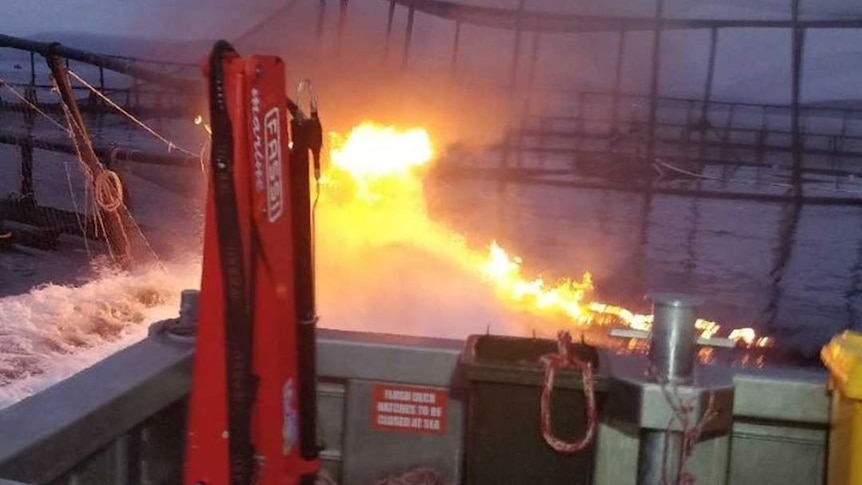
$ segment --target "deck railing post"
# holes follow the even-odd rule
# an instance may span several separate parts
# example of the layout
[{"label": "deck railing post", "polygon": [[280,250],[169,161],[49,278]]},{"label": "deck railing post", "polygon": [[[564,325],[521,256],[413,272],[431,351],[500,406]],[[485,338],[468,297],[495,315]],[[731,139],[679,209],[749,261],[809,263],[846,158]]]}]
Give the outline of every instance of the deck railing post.
[{"label": "deck railing post", "polygon": [[[690,297],[679,295],[653,295],[653,327],[649,350],[650,373],[654,374],[662,385],[671,386],[688,385],[693,382],[695,359],[697,350],[696,313],[700,302]],[[683,432],[667,430],[658,430],[645,428],[640,431],[640,441],[638,465],[638,485],[648,485],[675,484],[679,483],[679,473],[682,468]]]}]

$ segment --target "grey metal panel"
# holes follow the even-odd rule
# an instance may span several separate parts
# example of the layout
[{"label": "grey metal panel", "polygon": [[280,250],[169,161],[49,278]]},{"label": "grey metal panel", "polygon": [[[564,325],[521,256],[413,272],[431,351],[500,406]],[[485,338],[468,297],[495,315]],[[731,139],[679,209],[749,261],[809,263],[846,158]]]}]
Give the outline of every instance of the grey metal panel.
[{"label": "grey metal panel", "polygon": [[343,456],[343,445],[344,419],[346,403],[346,392],[345,385],[341,383],[323,382],[318,384],[317,402],[320,439],[325,447],[320,454],[322,465],[327,472],[336,482],[340,482]]},{"label": "grey metal panel", "polygon": [[[142,485],[169,485],[182,483],[187,414],[187,401],[183,400],[160,411],[150,418],[138,428],[137,456],[133,452],[129,459],[136,460]],[[132,484],[136,483],[133,479]]]},{"label": "grey metal panel", "polygon": [[794,427],[789,422],[781,425],[738,422],[734,424],[732,440],[728,485],[761,485],[768,484],[797,485],[818,485],[824,483],[824,476],[826,452],[826,429]]},{"label": "grey metal panel", "polygon": [[373,394],[374,386],[382,382],[351,380],[348,385],[348,401],[345,425],[344,456],[342,485],[364,485],[391,475],[398,475],[420,467],[430,467],[440,474],[445,483],[460,483],[463,445],[463,403],[450,395],[447,406],[445,432],[440,435],[407,433],[400,431],[385,431],[375,429],[372,422]]},{"label": "grey metal panel", "polygon": [[595,462],[596,464],[593,477],[593,483],[600,485],[604,484],[625,485],[633,485],[637,484],[638,445],[637,428],[626,430],[621,427],[600,422],[597,437]]},{"label": "grey metal panel", "polygon": [[0,479],[0,485],[29,485],[31,484],[26,484],[22,482],[6,480],[4,479]]},{"label": "grey metal panel", "polygon": [[673,411],[670,406],[671,401],[676,405],[682,402],[692,405],[691,416],[701,416],[707,408],[711,397],[715,417],[706,424],[704,431],[723,430],[729,429],[733,418],[731,413],[734,399],[734,389],[732,385],[732,374],[725,368],[700,366],[695,369],[693,380],[690,384],[674,386],[661,386],[645,372],[649,365],[645,358],[620,358],[613,366],[609,398],[605,411],[616,420],[639,425],[640,427],[660,430],[669,429],[678,430],[680,423],[673,418]]},{"label": "grey metal panel", "polygon": [[720,435],[722,436],[707,437],[698,442],[686,464],[686,469],[696,480],[696,484],[707,485],[725,485],[727,481],[727,473],[729,461],[731,439],[729,435]]},{"label": "grey metal panel", "polygon": [[[187,395],[190,382],[192,348],[151,338],[118,353],[95,366],[0,413],[0,476],[42,484],[68,472],[135,426]],[[826,371],[785,368],[754,369],[732,369],[736,386],[734,412],[736,419],[730,477],[760,477],[759,482],[764,484],[762,463],[794,462],[793,471],[767,470],[787,477],[789,484],[802,483],[820,474],[824,466],[825,432],[828,421],[828,398],[825,391]],[[360,408],[346,409],[343,383],[351,379],[376,380],[418,385],[457,388],[456,365],[464,343],[460,341],[323,330],[319,331],[319,370],[323,380],[320,394],[321,434],[329,446],[322,456],[325,467],[337,477],[344,461],[369,459],[362,435],[351,430],[351,446],[347,446],[348,432],[343,426],[346,414],[368,413]],[[603,425],[600,431],[596,483],[625,483],[622,458],[615,459],[613,453],[624,450],[637,452],[637,442],[628,435]],[[691,467],[701,471],[707,462],[720,461],[721,448],[698,446]],[[637,364],[638,358],[602,354],[611,374],[626,373],[625,368]],[[737,421],[741,418],[763,420],[759,427]],[[448,420],[461,426],[461,416]],[[144,473],[155,464],[144,463]],[[703,483],[718,483],[709,478]]]},{"label": "grey metal panel", "polygon": [[824,424],[829,422],[829,398],[826,387],[827,375],[825,371],[816,371],[801,369],[776,368],[759,371],[744,371],[735,375],[733,379],[735,387],[734,416],[743,417],[796,422]]},{"label": "grey metal panel", "polygon": [[[637,479],[639,444],[636,425],[615,423],[600,423],[597,437],[596,460],[593,482],[598,485],[608,484],[621,485],[636,485]],[[696,478],[697,484],[708,485],[726,485],[727,469],[731,440],[729,436],[704,437],[694,448],[691,457],[686,463],[686,471]]]},{"label": "grey metal panel", "polygon": [[155,339],[147,339],[108,358],[90,368],[0,412],[0,428],[3,438],[0,442],[0,476],[29,482],[44,483],[55,479],[73,468],[86,457],[96,452],[150,416],[186,395],[189,389],[192,349],[188,346],[167,344]]},{"label": "grey metal panel", "polygon": [[[382,457],[404,456],[396,453],[381,452],[379,446],[375,447],[363,442],[368,433],[349,427],[359,419],[359,424],[368,425],[370,395],[349,394],[345,400],[344,387],[330,381],[348,381],[349,390],[355,389],[354,380],[378,381],[425,386],[450,387],[456,379],[455,374],[458,361],[464,341],[319,329],[317,343],[318,373],[322,381],[318,394],[318,410],[322,436],[327,448],[320,456],[328,473],[343,484],[365,483],[357,480],[374,472],[384,470],[383,466],[392,463]],[[455,433],[459,438],[463,432],[460,403],[453,403],[449,412],[458,414],[449,420],[450,430],[446,433]],[[455,462],[415,462],[417,466],[438,464],[443,472],[460,475],[460,458]],[[411,441],[391,437],[391,433],[386,433],[395,450],[406,449],[402,445]],[[458,443],[448,443],[455,447],[453,453],[461,453],[460,437]]]},{"label": "grey metal panel", "polygon": [[447,387],[451,385],[461,350],[464,345],[464,341],[330,330],[320,330],[318,334],[318,376],[351,379],[384,380],[391,382]]}]

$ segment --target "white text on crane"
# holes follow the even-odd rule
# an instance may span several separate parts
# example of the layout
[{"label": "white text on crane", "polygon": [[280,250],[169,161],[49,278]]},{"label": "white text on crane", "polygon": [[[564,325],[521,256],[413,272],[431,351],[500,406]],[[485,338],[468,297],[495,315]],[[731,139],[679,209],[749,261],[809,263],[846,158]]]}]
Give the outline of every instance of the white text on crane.
[{"label": "white text on crane", "polygon": [[[279,106],[275,106],[266,112],[262,124],[260,118],[260,92],[256,89],[252,89],[251,96],[252,126],[254,161],[254,174],[256,191],[260,191],[266,188],[266,212],[269,222],[274,222],[280,218],[283,213],[284,206],[283,199],[283,175],[281,141],[281,123]],[[261,140],[261,128],[263,128],[263,140]],[[266,180],[264,184],[264,165]]]}]

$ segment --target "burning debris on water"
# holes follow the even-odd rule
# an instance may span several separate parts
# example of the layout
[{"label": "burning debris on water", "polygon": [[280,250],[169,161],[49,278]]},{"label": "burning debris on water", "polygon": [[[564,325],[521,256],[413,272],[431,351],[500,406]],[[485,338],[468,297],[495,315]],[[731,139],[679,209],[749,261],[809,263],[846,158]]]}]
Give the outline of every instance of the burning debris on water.
[{"label": "burning debris on water", "polygon": [[[414,247],[444,262],[452,264],[489,288],[513,311],[546,320],[547,334],[553,335],[558,324],[580,329],[598,325],[625,327],[641,331],[650,331],[652,315],[638,314],[622,307],[593,300],[595,288],[590,273],[585,272],[580,279],[572,278],[553,283],[546,282],[543,278],[525,276],[521,259],[508,253],[500,243],[493,241],[485,248],[471,246],[465,237],[429,216],[424,193],[423,175],[434,156],[430,138],[423,129],[400,130],[365,121],[344,137],[332,134],[331,164],[321,178],[320,201],[317,217],[320,260],[325,265],[333,259],[342,258],[335,267],[362,265],[369,249]],[[725,336],[740,346],[753,347],[769,346],[767,337],[758,337],[753,328],[734,329]],[[721,328],[716,322],[701,319],[696,323],[703,339],[719,336]],[[339,305],[339,294],[333,294],[326,270],[321,272],[323,299],[331,298],[330,305]],[[368,264],[368,272],[377,271],[372,264]],[[418,293],[427,290],[421,287],[411,289]]]},{"label": "burning debris on water", "polygon": [[[495,333],[553,335],[559,327],[584,330],[601,326],[623,327],[638,331],[650,331],[652,316],[635,313],[623,307],[595,301],[595,288],[590,273],[552,283],[525,273],[523,261],[494,240],[485,246],[470,244],[468,238],[428,215],[423,178],[435,156],[429,133],[417,127],[406,131],[365,121],[346,136],[332,134],[330,163],[320,179],[316,212],[320,302],[323,326],[455,337],[481,332],[493,321]],[[0,407],[60,380],[141,338],[147,323],[174,315],[181,289],[198,287],[194,264],[190,270],[156,270],[127,274],[103,274],[92,282],[79,287],[48,285],[24,295],[0,299],[0,320],[18,323],[0,332]],[[367,306],[382,307],[396,304],[424,307],[388,322],[368,317]],[[770,341],[749,328],[731,330],[725,337],[747,347],[769,346]],[[461,317],[452,322],[421,322],[423,311],[436,306],[449,308]],[[702,319],[696,323],[703,339],[721,334],[718,323]],[[391,271],[397,275],[394,283],[381,276],[380,255],[392,259]],[[378,298],[400,284],[393,300]],[[350,299],[349,291],[366,296],[369,300]],[[420,284],[404,284],[408,275]],[[386,288],[375,294],[375,284]],[[444,287],[434,289],[431,279]],[[488,308],[483,320],[477,316]]]}]

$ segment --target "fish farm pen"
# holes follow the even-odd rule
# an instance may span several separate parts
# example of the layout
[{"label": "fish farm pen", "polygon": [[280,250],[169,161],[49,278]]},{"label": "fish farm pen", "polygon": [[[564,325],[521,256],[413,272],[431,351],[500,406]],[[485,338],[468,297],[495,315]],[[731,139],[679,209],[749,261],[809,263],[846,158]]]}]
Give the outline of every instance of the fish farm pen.
[{"label": "fish farm pen", "polygon": [[[99,162],[121,174],[129,163],[171,166],[200,167],[200,155],[174,146],[151,128],[145,128],[166,143],[163,149],[131,137],[131,130],[152,123],[162,129],[172,122],[191,122],[197,97],[188,95],[199,86],[190,76],[198,73],[195,65],[127,58],[83,51],[75,48],[0,35],[0,49],[21,51],[29,54],[28,62],[15,64],[15,81],[0,78],[0,144],[17,148],[19,163],[13,165],[11,157],[5,160],[4,173],[17,173],[18,179],[13,195],[0,199],[0,229],[7,223],[18,224],[0,244],[19,244],[45,249],[55,248],[60,234],[84,235],[95,240],[99,231],[92,211],[82,202],[87,186],[70,182],[63,198],[50,194],[44,202],[37,194],[46,194],[56,187],[39,188],[34,180],[34,164],[50,165],[39,157],[47,152],[77,156],[86,144]],[[122,184],[124,200],[130,201],[128,185]],[[57,72],[63,78],[55,84]],[[60,174],[62,165],[54,165]]]},{"label": "fish farm pen", "polygon": [[[860,29],[862,19],[813,19],[800,14],[801,0],[789,1],[790,17],[784,20],[690,19],[668,17],[662,0],[656,3],[653,17],[620,17],[540,12],[523,0],[517,9],[471,6],[443,0],[383,0],[387,10],[380,20],[385,31],[381,63],[400,63],[402,70],[410,70],[414,33],[427,20],[447,22],[451,31],[449,67],[455,84],[470,47],[463,39],[490,31],[508,31],[511,43],[497,47],[501,59],[508,58],[507,73],[494,88],[510,92],[515,106],[505,134],[493,149],[500,156],[477,161],[454,150],[437,167],[442,177],[493,179],[508,183],[544,184],[548,186],[642,192],[648,200],[653,194],[805,204],[854,205],[862,202],[859,159],[862,154],[862,109],[852,106],[819,105],[802,102],[806,34],[833,29]],[[89,68],[91,80],[73,83],[73,90],[83,96],[78,102],[82,113],[123,116],[97,93],[104,94],[129,113],[144,119],[188,119],[201,99],[192,99],[198,85],[190,80],[197,70],[197,65],[107,56],[57,45],[54,55]],[[780,32],[789,39],[789,103],[731,102],[714,98],[714,81],[723,74],[717,63],[723,43],[743,30]],[[34,149],[72,153],[73,145],[31,133],[35,106],[45,112],[62,113],[62,103],[48,92],[55,86],[37,79],[37,65],[53,45],[1,36],[0,47],[30,51],[26,79],[4,85],[17,91],[0,93],[0,112],[18,113],[30,128],[0,131],[0,143],[20,146],[21,195],[32,194],[31,167]],[[611,87],[604,91],[542,86],[540,78],[544,49],[598,32],[615,43],[615,57],[606,61]],[[663,37],[683,31],[709,36],[700,97],[663,96],[662,81]],[[351,2],[341,0],[336,7],[321,1],[313,40],[329,39],[338,53],[346,25],[351,23]],[[628,92],[623,80],[634,56],[641,56],[646,39],[649,43],[649,71],[638,74],[649,80],[646,92]],[[138,157],[143,163],[158,162],[157,158],[122,150],[122,146],[108,139],[98,150],[104,159],[115,146],[120,146],[119,158]],[[172,153],[160,161],[166,164],[195,165],[190,156],[175,160]]]},{"label": "fish farm pen", "polygon": [[[862,32],[862,17],[822,18],[807,12],[805,0],[787,0],[787,14],[756,18],[681,18],[670,13],[670,0],[658,0],[641,13],[623,16],[544,11],[539,0],[515,0],[509,8],[480,6],[449,0],[360,0],[374,6],[359,12],[359,1],[317,2],[305,6],[306,17],[285,21],[287,32],[323,53],[309,65],[347,58],[357,36],[367,36],[377,58],[364,61],[408,75],[442,71],[452,88],[480,91],[505,102],[496,121],[502,134],[489,144],[452,143],[441,147],[428,179],[448,183],[489,182],[496,193],[522,186],[627,196],[636,200],[633,265],[626,265],[636,280],[646,274],[651,222],[660,196],[686,200],[681,253],[695,254],[703,219],[700,201],[741,201],[776,208],[778,225],[770,227],[766,299],[757,330],[774,330],[804,209],[815,207],[856,208],[862,203],[862,101],[806,101],[806,45],[822,32]],[[126,172],[194,200],[200,189],[210,127],[200,114],[208,93],[198,64],[102,54],[68,46],[0,35],[0,50],[22,53],[12,75],[0,69],[0,181],[0,251],[21,245],[54,252],[67,236],[100,242],[97,249],[124,264],[147,260],[159,251],[142,238],[151,228],[136,222],[138,187],[126,182]],[[507,417],[508,386],[521,386],[514,400],[539,405],[523,390],[542,387],[542,367],[525,365],[524,359],[536,360],[550,343],[533,338],[528,358],[512,351],[491,335],[471,335],[467,340],[326,329],[317,332],[317,412],[324,448],[319,457],[328,475],[346,485],[365,485],[426,460],[450,483],[490,484],[530,470],[486,467],[477,455],[493,461],[496,446],[517,446],[510,429],[477,420],[479,395],[488,411]],[[147,338],[0,412],[0,485],[181,484],[184,446],[195,339],[172,331],[197,311],[196,292],[188,292],[176,320],[152,322]],[[818,366],[762,365],[770,349],[741,349],[707,340],[684,350],[692,362],[682,379],[698,412],[709,413],[716,398],[719,408],[689,464],[699,484],[826,484],[830,434],[828,372]],[[569,369],[560,377],[562,400],[590,418],[597,441],[575,464],[544,455],[548,483],[641,484],[640,467],[668,445],[673,402],[665,406],[661,387],[643,377],[643,335],[633,332],[630,349],[600,349],[588,355],[596,389]],[[786,80],[763,101],[720,96],[717,85],[729,77],[725,47],[742,35],[772,34],[785,41]],[[419,388],[445,403],[433,434],[392,438],[367,419],[381,391]],[[698,68],[688,71],[698,89],[674,90],[666,67],[673,58],[667,39],[692,34],[705,46]],[[550,63],[571,45],[593,43],[614,54],[591,66],[593,82],[580,82],[575,67]],[[848,322],[857,322],[862,284],[862,239],[853,243],[853,265],[846,292]],[[58,154],[81,163],[81,173],[42,163]],[[495,47],[479,75],[477,39]],[[712,359],[745,363],[737,367],[694,365]],[[814,354],[810,349],[792,356],[808,365]],[[16,377],[0,367],[0,385]],[[589,386],[595,402],[583,398]],[[459,116],[470,118],[470,105]],[[487,443],[498,432],[500,442]]]},{"label": "fish farm pen", "polygon": [[[805,204],[857,205],[861,200],[862,110],[851,106],[820,105],[803,102],[806,36],[818,31],[862,28],[860,19],[817,19],[802,15],[800,0],[789,1],[789,18],[780,20],[694,19],[668,17],[662,0],[657,2],[652,16],[621,17],[540,12],[525,0],[515,9],[463,5],[447,1],[384,0],[380,28],[385,30],[381,63],[396,63],[409,72],[415,34],[425,21],[446,22],[451,33],[448,67],[456,84],[471,47],[465,40],[488,31],[509,32],[510,44],[498,46],[497,54],[509,63],[495,88],[511,93],[516,116],[509,117],[506,133],[493,149],[500,156],[478,160],[452,152],[436,167],[442,177],[494,179],[507,183],[523,183],[582,189],[633,191],[644,194],[647,203],[653,194]],[[89,85],[73,82],[73,90],[83,96],[79,101],[81,112],[123,116],[97,93],[103,93],[131,114],[146,119],[189,119],[200,100],[191,98],[195,65],[100,55],[60,46],[55,53],[69,63],[89,67]],[[722,42],[751,29],[780,33],[789,40],[789,75],[786,82],[790,103],[729,102],[715,97],[713,85],[723,73],[716,60],[721,58]],[[609,71],[600,75],[612,81],[605,91],[542,86],[541,77],[545,49],[598,33],[615,44],[615,57],[604,62]],[[700,97],[675,97],[662,94],[663,37],[685,31],[708,37]],[[62,103],[48,93],[54,86],[38,79],[36,67],[52,45],[2,36],[0,47],[30,51],[29,62],[20,65],[27,79],[5,84],[25,99],[8,91],[0,93],[0,112],[19,114],[31,128],[34,114],[29,102],[45,112],[61,113]],[[21,195],[32,194],[31,169],[34,149],[72,152],[73,145],[19,130],[0,129],[0,143],[20,146]],[[336,7],[321,1],[312,42],[329,39],[337,53],[351,19],[351,2],[343,0]],[[646,92],[627,92],[623,76],[635,56],[644,56],[644,41],[649,40],[649,70],[638,74],[648,80]],[[174,161],[172,152],[163,163],[195,165],[190,156]],[[108,139],[98,149],[104,157],[119,143]],[[143,153],[144,163],[157,161]]]}]

